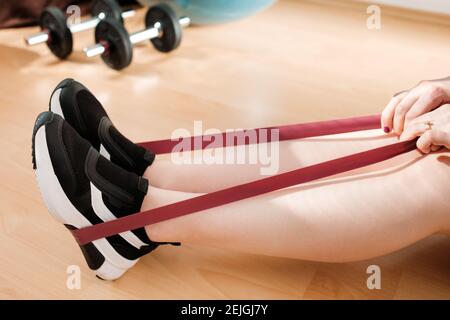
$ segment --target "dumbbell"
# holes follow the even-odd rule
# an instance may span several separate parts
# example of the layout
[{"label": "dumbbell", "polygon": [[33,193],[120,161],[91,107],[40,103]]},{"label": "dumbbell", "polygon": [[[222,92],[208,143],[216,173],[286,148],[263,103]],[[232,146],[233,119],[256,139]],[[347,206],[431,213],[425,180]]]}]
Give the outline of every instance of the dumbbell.
[{"label": "dumbbell", "polygon": [[117,70],[120,70],[126,67],[131,63],[133,52],[133,46],[146,40],[150,40],[155,48],[161,52],[169,52],[176,49],[180,44],[182,36],[182,28],[190,25],[191,21],[189,17],[184,17],[178,18],[175,12],[166,4],[158,4],[148,9],[145,18],[146,29],[129,35],[124,26],[113,20],[107,19],[102,20],[97,26],[95,32],[96,45],[84,49],[86,56],[91,57],[101,55],[103,61],[110,67]]},{"label": "dumbbell", "polygon": [[95,28],[99,22],[107,17],[123,24],[123,18],[128,18],[135,15],[135,11],[132,10],[123,12],[118,3],[114,0],[95,0],[90,9],[91,10],[92,18],[76,24],[72,24],[68,25],[66,16],[63,11],[56,7],[51,6],[46,8],[41,15],[39,20],[39,24],[41,28],[41,32],[30,36],[25,39],[26,44],[31,46],[43,43],[46,43],[52,53],[60,59],[64,59],[71,54],[73,47],[73,40],[72,35],[76,33]]}]

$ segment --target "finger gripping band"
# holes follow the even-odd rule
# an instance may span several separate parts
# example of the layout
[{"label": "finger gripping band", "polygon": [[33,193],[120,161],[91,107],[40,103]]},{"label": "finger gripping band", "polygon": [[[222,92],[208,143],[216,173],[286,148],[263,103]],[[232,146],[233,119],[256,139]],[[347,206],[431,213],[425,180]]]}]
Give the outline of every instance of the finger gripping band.
[{"label": "finger gripping band", "polygon": [[[205,210],[293,186],[327,177],[359,168],[387,160],[399,155],[416,149],[416,140],[401,142],[331,160],[251,182],[224,189],[167,205],[95,225],[72,231],[77,242],[82,245],[103,238],[163,221]],[[268,128],[280,130],[280,141],[325,135],[379,128],[380,116],[373,116],[327,121]],[[170,153],[174,145],[172,140],[162,140],[152,142],[140,143],[147,148],[155,148],[157,154]],[[193,148],[204,149],[208,147],[205,143],[197,145],[190,143]],[[193,142],[196,138],[200,141],[203,137],[189,137]],[[221,137],[225,137],[228,133],[223,133]],[[247,140],[242,144],[248,144]]]}]

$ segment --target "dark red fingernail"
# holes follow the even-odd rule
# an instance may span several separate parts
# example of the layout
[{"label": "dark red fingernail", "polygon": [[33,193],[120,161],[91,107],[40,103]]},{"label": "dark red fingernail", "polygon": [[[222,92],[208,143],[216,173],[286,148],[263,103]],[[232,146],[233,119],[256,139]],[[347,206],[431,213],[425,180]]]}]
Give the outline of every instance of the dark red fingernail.
[{"label": "dark red fingernail", "polygon": [[387,133],[388,133],[392,130],[390,128],[386,126],[385,128],[384,126],[384,132]]}]

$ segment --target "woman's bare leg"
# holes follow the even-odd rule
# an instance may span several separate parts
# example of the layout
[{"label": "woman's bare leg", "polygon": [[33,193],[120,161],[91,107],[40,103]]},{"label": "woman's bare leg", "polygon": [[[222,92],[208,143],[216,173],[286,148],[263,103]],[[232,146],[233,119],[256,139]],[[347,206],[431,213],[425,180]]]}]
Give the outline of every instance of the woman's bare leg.
[{"label": "woman's bare leg", "polygon": [[[450,204],[448,197],[450,186],[450,156],[447,151],[423,157],[417,152],[412,152],[378,165],[369,167],[365,173],[351,173],[336,179],[312,183],[233,203],[146,227],[149,237],[155,241],[178,241],[182,243],[212,246],[252,253],[320,261],[339,262],[365,259],[386,254],[409,245],[434,233],[450,230]],[[159,189],[152,187],[144,203],[143,210],[192,197],[197,195]]]},{"label": "woman's bare leg", "polygon": [[[269,143],[266,149],[257,150],[253,147],[242,150],[234,148],[217,149],[218,151],[236,155],[239,151],[248,156],[251,152],[253,156],[259,152],[269,155],[262,158],[257,157],[260,161],[255,164],[230,164],[207,164],[203,161],[199,161],[188,164],[177,164],[172,161],[171,156],[159,156],[145,174],[149,179],[151,185],[160,188],[185,192],[206,193],[246,182],[263,178],[268,176],[262,174],[263,170],[272,174],[285,172],[316,163],[382,146],[391,143],[398,142],[395,137],[385,135],[378,130],[368,131],[314,138],[279,142],[277,152],[276,148],[271,155],[270,151],[272,147]],[[203,155],[199,152],[194,153],[187,152],[186,156],[190,159],[201,159]],[[213,157],[209,156],[211,151],[203,157],[209,160]]]}]

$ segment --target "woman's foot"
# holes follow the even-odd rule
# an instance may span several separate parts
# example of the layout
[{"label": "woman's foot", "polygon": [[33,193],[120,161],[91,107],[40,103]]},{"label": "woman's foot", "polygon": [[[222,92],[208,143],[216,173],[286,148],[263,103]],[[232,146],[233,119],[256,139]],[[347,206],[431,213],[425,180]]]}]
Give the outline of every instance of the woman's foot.
[{"label": "woman's foot", "polygon": [[135,144],[126,138],[114,127],[102,105],[88,89],[78,82],[72,79],[66,79],[59,83],[53,92],[50,99],[50,111],[59,115],[65,119],[81,136],[89,141],[96,150],[100,151],[101,154],[126,170],[142,176],[145,171],[152,163],[155,157],[152,152]]},{"label": "woman's foot", "polygon": [[[38,116],[34,127],[32,144],[33,154],[33,163],[39,187],[43,198],[52,216],[71,229],[81,228],[111,220],[134,213],[139,212],[148,187],[148,180],[123,169],[107,160],[84,139],[60,116],[51,112],[44,112]],[[152,242],[143,228],[94,241],[86,245],[80,246],[88,265],[100,278],[111,280],[119,278],[124,272],[135,264],[139,258],[155,249],[160,244]]]}]

